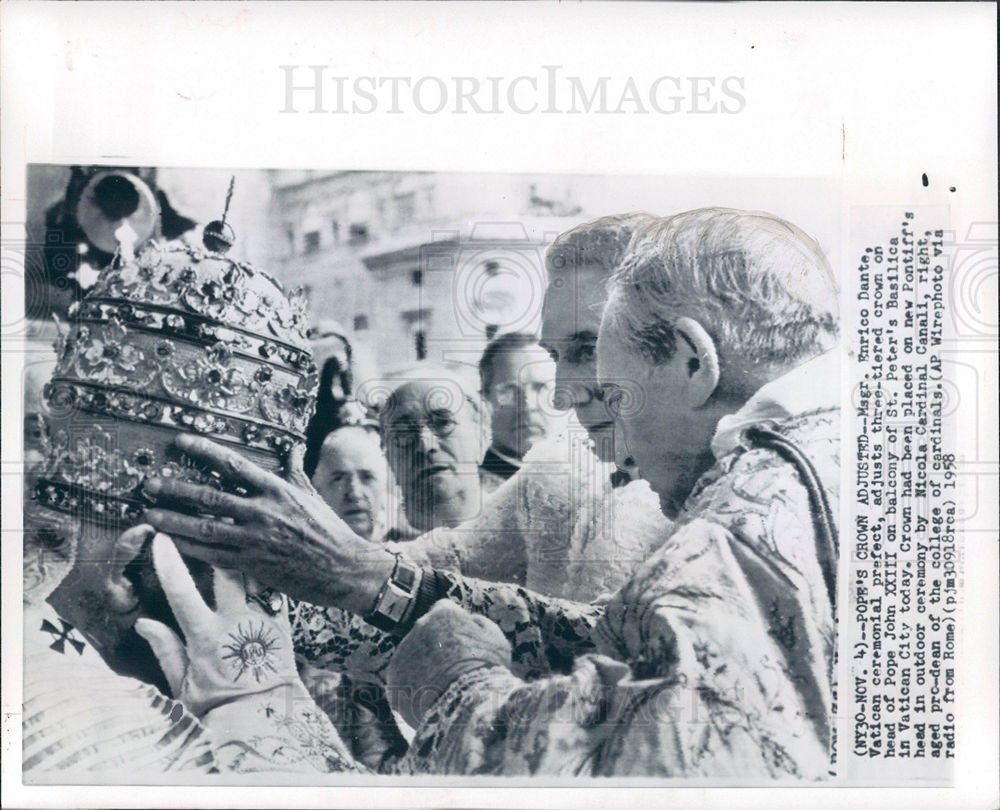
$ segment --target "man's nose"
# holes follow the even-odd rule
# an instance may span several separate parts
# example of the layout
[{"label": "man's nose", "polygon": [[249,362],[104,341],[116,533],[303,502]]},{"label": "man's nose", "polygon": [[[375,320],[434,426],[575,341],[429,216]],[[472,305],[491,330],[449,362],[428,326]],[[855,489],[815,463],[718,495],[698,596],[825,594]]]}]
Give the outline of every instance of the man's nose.
[{"label": "man's nose", "polygon": [[355,475],[348,475],[345,480],[345,492],[344,496],[346,500],[356,501],[360,499],[362,491],[359,477]]},{"label": "man's nose", "polygon": [[620,419],[615,419],[614,424],[613,435],[615,464],[621,469],[625,470],[634,467],[636,463],[628,447],[628,443],[623,426]]},{"label": "man's nose", "polygon": [[560,362],[556,367],[556,371],[552,399],[553,406],[556,410],[563,411],[571,410],[575,406],[577,398],[576,393],[576,388],[578,383],[568,377],[566,371]]},{"label": "man's nose", "polygon": [[436,433],[427,425],[421,427],[418,435],[418,439],[417,443],[418,451],[425,455],[429,455],[433,451],[439,449],[439,439]]},{"label": "man's nose", "polygon": [[518,404],[522,411],[531,412],[538,411],[541,407],[543,396],[543,391],[532,388],[524,388],[519,392]]}]

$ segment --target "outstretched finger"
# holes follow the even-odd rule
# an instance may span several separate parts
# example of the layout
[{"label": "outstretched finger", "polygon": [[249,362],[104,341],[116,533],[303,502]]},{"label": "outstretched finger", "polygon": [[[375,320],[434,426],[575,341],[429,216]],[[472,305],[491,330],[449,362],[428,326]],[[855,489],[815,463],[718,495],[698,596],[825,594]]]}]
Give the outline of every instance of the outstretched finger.
[{"label": "outstretched finger", "polygon": [[188,569],[171,539],[162,533],[155,536],[152,543],[152,551],[154,566],[161,586],[180,627],[186,638],[190,639],[202,632],[212,622],[213,614],[201,596]]},{"label": "outstretched finger", "polygon": [[188,456],[203,463],[220,474],[228,483],[241,485],[251,491],[262,492],[272,492],[279,491],[283,483],[280,478],[268,472],[237,452],[200,436],[188,434],[180,434],[174,441],[175,445]]},{"label": "outstretched finger", "polygon": [[227,493],[210,486],[190,483],[168,478],[150,478],[143,483],[143,491],[159,503],[182,506],[199,512],[245,520],[253,519],[255,506],[252,500]]},{"label": "outstretched finger", "polygon": [[243,528],[214,517],[198,517],[184,514],[161,508],[153,508],[145,511],[142,520],[154,526],[157,530],[168,534],[175,538],[182,536],[192,543],[199,543],[210,546],[224,546],[239,550],[249,540],[248,536]]},{"label": "outstretched finger", "polygon": [[144,545],[155,533],[155,529],[147,523],[141,523],[125,530],[118,538],[113,547],[109,562],[114,575],[121,575],[125,567],[135,559]]},{"label": "outstretched finger", "polygon": [[241,558],[241,554],[238,548],[227,546],[213,546],[193,541],[181,535],[174,535],[172,539],[180,552],[187,557],[194,558],[218,568],[231,569],[237,569],[241,564],[245,564],[245,557]]}]

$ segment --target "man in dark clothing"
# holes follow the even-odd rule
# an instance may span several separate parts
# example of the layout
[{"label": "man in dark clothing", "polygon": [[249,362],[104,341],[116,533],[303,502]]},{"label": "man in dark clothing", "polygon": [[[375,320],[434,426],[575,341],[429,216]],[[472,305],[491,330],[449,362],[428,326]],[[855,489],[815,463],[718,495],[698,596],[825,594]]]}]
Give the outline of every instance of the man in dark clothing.
[{"label": "man in dark clothing", "polygon": [[497,337],[486,346],[479,365],[483,398],[489,409],[491,418],[492,442],[484,457],[482,468],[499,483],[511,477],[521,467],[521,460],[530,447],[550,433],[553,410],[551,402],[555,378],[555,365],[533,334],[509,333]]}]

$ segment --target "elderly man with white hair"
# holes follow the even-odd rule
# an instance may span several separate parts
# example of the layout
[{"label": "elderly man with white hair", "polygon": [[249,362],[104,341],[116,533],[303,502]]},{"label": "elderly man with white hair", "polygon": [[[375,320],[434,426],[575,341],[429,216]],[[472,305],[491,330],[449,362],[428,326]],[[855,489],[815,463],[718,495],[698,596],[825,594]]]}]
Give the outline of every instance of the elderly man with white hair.
[{"label": "elderly man with white hair", "polygon": [[[185,552],[220,565],[243,563],[262,581],[313,602],[337,605],[405,632],[388,669],[389,694],[417,734],[401,767],[411,771],[437,773],[623,775],[711,778],[822,778],[830,771],[834,691],[836,531],[839,453],[836,291],[829,265],[812,238],[774,216],[722,209],[703,209],[655,221],[635,234],[626,260],[614,277],[598,340],[598,373],[604,401],[614,414],[616,455],[630,455],[675,522],[666,540],[601,609],[496,584],[485,590],[456,576],[409,569],[399,560],[359,559],[359,547],[335,517],[276,478],[227,511],[235,523],[212,527],[213,545],[199,538],[204,521],[160,508],[148,511],[147,520],[173,535]],[[547,630],[547,645],[570,659],[567,674],[511,672],[511,632],[496,605]],[[240,465],[229,463],[225,451],[201,440],[185,439],[181,448],[241,481]],[[289,572],[281,538],[288,535],[311,563]],[[181,504],[191,500],[165,481],[160,491]]]},{"label": "elderly man with white hair", "polygon": [[[669,515],[677,519],[672,535],[613,598],[591,636],[600,654],[578,658],[572,674],[526,683],[506,671],[501,633],[445,602],[436,607],[412,630],[397,651],[389,673],[390,686],[403,696],[420,683],[437,683],[443,696],[426,711],[426,701],[403,705],[419,728],[408,763],[417,770],[502,773],[821,778],[830,771],[834,701],[836,534],[839,456],[836,292],[830,268],[812,239],[774,216],[705,208],[656,222],[634,238],[632,253],[613,279],[598,342],[598,376],[616,420],[616,455],[633,457]],[[440,655],[424,655],[437,639],[464,639]]]}]

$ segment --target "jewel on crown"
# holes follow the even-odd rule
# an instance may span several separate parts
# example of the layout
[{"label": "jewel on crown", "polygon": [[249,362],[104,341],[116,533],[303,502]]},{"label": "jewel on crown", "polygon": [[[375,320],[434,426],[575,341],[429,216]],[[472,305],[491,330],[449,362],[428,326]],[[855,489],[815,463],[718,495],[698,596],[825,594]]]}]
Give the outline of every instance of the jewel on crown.
[{"label": "jewel on crown", "polygon": [[305,441],[305,429],[314,408],[317,376],[306,334],[304,296],[288,292],[271,276],[223,254],[232,242],[232,230],[222,221],[205,226],[205,250],[185,244],[148,243],[130,258],[120,254],[70,313],[72,320],[57,344],[58,366],[45,389],[48,429],[47,460],[35,491],[37,499],[46,506],[90,517],[111,515],[126,523],[136,523],[145,505],[141,493],[142,480],[153,474],[221,485],[215,475],[188,462],[171,445],[179,431],[194,432],[234,448],[267,469],[280,472],[290,448]]}]

